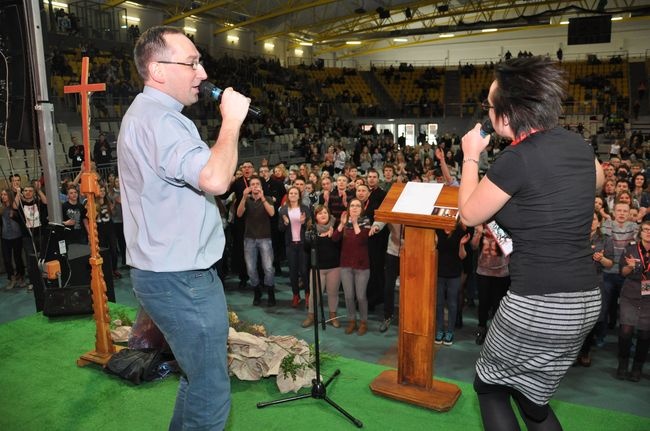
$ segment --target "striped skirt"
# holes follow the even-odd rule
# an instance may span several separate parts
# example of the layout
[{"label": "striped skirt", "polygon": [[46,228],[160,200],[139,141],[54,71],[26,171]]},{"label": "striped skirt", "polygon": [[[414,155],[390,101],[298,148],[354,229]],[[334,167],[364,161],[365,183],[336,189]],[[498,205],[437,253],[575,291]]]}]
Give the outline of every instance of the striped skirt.
[{"label": "striped skirt", "polygon": [[502,300],[488,333],[476,367],[477,374],[483,383],[506,386],[517,390],[536,404],[545,406],[556,391],[560,381],[576,358],[585,338],[597,321],[601,306],[601,290],[597,288],[590,291],[528,296],[522,296],[509,292]]}]

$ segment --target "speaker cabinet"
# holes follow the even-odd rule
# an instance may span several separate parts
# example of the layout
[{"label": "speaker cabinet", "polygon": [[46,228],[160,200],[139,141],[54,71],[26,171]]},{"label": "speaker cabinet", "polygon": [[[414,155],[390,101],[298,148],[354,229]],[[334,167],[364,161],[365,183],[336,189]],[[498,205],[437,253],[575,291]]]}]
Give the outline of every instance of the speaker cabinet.
[{"label": "speaker cabinet", "polygon": [[[60,288],[55,284],[48,284],[43,278],[34,254],[30,253],[28,257],[28,270],[30,281],[33,286],[36,310],[45,312],[46,307],[46,301],[52,301],[56,304],[65,304],[69,306],[82,303],[85,291],[91,296],[90,286],[91,276],[91,267],[89,262],[90,252],[88,245],[74,244],[69,244],[67,256],[69,260],[61,262],[62,276],[62,283],[69,279],[65,288]],[[103,260],[102,269],[106,286],[106,294],[109,301],[115,302],[115,297],[110,250],[102,247],[100,254]],[[70,314],[85,314],[79,312],[69,313]],[[54,291],[62,291],[58,295]],[[61,297],[67,295],[67,299]],[[67,289],[67,293],[62,292]]]},{"label": "speaker cabinet", "polygon": [[[7,144],[10,148],[21,149],[32,149],[35,142],[39,142],[38,133],[35,127],[34,111],[35,99],[33,92],[33,75],[27,55],[29,51],[27,37],[28,31],[27,27],[24,2],[19,0],[4,0],[0,6],[0,48],[7,59],[8,73],[5,71],[5,67],[0,67],[0,118],[0,130],[4,136],[4,127],[6,127]],[[3,94],[7,82],[9,90],[7,94]],[[8,110],[4,104],[7,100]],[[8,116],[8,122],[3,123]]]},{"label": "speaker cabinet", "polygon": [[92,299],[92,295],[90,286],[74,286],[76,287],[57,288],[45,288],[43,294],[43,315],[49,317],[56,316],[93,314]]}]

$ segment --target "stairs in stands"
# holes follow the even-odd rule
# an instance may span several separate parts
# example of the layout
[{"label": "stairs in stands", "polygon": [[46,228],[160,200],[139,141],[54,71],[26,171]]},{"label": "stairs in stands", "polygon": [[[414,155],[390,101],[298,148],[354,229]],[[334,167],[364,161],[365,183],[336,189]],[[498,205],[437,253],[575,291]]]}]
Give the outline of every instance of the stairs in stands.
[{"label": "stairs in stands", "polygon": [[[631,102],[634,103],[638,98],[638,84],[645,79],[647,84],[648,75],[648,71],[646,67],[647,62],[629,62],[629,81],[630,89],[629,93]],[[640,104],[641,104],[639,112],[640,117],[650,115],[650,96],[647,89],[641,101],[640,99]]]},{"label": "stairs in stands", "polygon": [[444,90],[445,98],[444,102],[445,106],[459,106],[463,101],[461,100],[460,83],[460,76],[458,70],[447,70],[445,73],[445,88]]},{"label": "stairs in stands", "polygon": [[370,71],[362,71],[360,74],[371,90],[377,99],[379,104],[379,110],[387,116],[392,117],[398,116],[400,112],[400,109],[381,83],[377,79],[374,72]]}]

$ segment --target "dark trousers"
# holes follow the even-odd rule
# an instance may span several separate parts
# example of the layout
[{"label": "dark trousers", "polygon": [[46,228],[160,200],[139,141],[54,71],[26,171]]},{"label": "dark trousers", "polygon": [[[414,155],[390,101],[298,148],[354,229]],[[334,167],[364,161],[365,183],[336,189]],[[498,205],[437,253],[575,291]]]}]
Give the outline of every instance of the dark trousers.
[{"label": "dark trousers", "polygon": [[100,247],[107,248],[109,249],[111,260],[112,270],[116,271],[118,267],[118,262],[117,241],[115,236],[113,227],[114,227],[113,223],[109,221],[110,222],[97,223],[98,236],[99,242]]},{"label": "dark trousers", "polygon": [[478,290],[479,301],[478,310],[478,325],[481,327],[486,327],[491,312],[493,316],[498,309],[501,299],[505,296],[510,285],[510,277],[494,277],[477,274]]},{"label": "dark trousers", "polygon": [[281,263],[285,260],[286,256],[285,249],[285,236],[284,232],[279,231],[277,226],[278,222],[277,220],[277,216],[271,217],[271,237],[274,256],[274,260],[273,265],[277,272],[281,269]]},{"label": "dark trousers", "polygon": [[231,271],[238,273],[240,281],[247,281],[248,277],[244,254],[244,244],[245,222],[243,218],[236,218],[232,226],[232,246],[231,267]]},{"label": "dark trousers", "polygon": [[369,307],[373,307],[378,304],[382,303],[384,299],[385,275],[384,277],[385,258],[388,239],[388,229],[383,229],[368,239],[368,251],[370,274],[366,293],[367,295]]},{"label": "dark trousers", "polygon": [[299,278],[301,278],[304,285],[305,291],[308,291],[308,283],[309,279],[307,269],[307,255],[304,249],[304,244],[300,242],[301,243],[293,243],[286,245],[286,253],[289,269],[289,275],[292,291],[294,295],[298,295],[300,291],[299,286]]},{"label": "dark trousers", "polygon": [[25,272],[25,266],[22,258],[23,244],[23,237],[19,237],[14,239],[2,239],[1,244],[3,260],[8,279],[11,280],[13,275],[23,276]]},{"label": "dark trousers", "polygon": [[[113,225],[115,236],[121,257],[121,265],[124,266],[126,265],[126,245],[123,226],[123,223],[118,223],[114,222]],[[113,269],[117,269],[116,267]]]},{"label": "dark trousers", "polygon": [[394,316],[395,302],[395,292],[396,280],[399,273],[400,264],[400,260],[399,256],[394,256],[390,254],[386,253],[385,256],[384,279],[385,283],[384,285],[383,300],[384,318],[387,319]]}]

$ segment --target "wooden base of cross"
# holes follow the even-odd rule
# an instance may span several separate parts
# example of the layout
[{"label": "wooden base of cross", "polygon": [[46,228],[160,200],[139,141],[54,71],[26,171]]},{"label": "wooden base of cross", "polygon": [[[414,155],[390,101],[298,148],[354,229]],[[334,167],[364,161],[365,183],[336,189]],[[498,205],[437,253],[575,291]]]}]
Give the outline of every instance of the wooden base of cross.
[{"label": "wooden base of cross", "polygon": [[90,363],[95,363],[104,366],[114,353],[118,351],[121,347],[113,344],[110,332],[110,317],[106,292],[106,286],[102,268],[103,260],[100,254],[96,219],[97,213],[95,198],[99,193],[99,186],[96,172],[82,172],[81,177],[80,188],[81,192],[87,199],[86,207],[87,211],[89,230],[90,256],[89,262],[91,266],[91,286],[94,316],[96,327],[96,349],[84,354],[77,360],[77,365],[84,366]]},{"label": "wooden base of cross", "polygon": [[88,233],[90,246],[91,286],[94,316],[96,327],[96,335],[95,350],[83,354],[77,361],[77,365],[84,366],[93,363],[104,366],[115,352],[122,348],[113,344],[110,332],[110,317],[106,292],[106,286],[102,269],[103,260],[99,251],[99,243],[96,220],[97,212],[95,199],[99,194],[99,187],[97,173],[92,171],[90,163],[89,124],[89,94],[98,91],[105,91],[105,83],[88,84],[88,73],[89,57],[83,57],[80,81],[80,85],[73,85],[64,87],[64,93],[79,93],[81,98],[82,133],[84,156],[80,185],[80,191],[87,199],[86,207],[88,220]]}]

